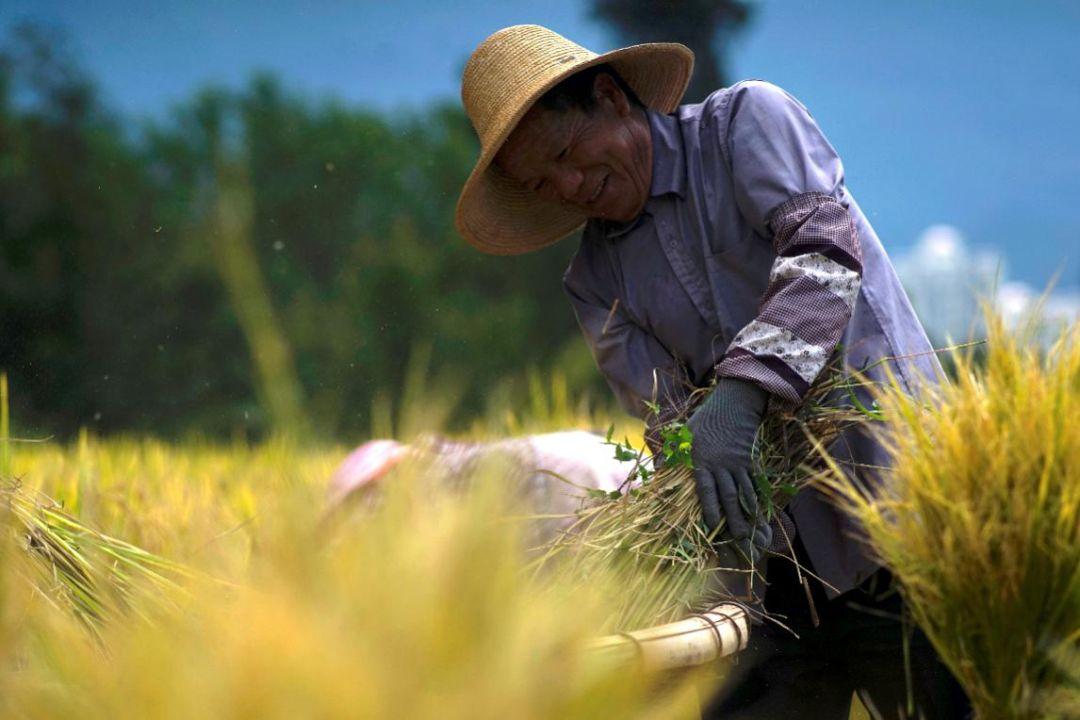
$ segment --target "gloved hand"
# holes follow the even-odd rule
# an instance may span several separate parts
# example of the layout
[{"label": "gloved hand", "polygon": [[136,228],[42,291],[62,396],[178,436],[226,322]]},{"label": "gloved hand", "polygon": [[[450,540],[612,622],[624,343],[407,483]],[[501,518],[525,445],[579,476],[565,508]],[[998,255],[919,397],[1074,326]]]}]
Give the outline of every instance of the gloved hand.
[{"label": "gloved hand", "polygon": [[722,518],[726,518],[727,529],[743,557],[743,561],[756,566],[764,550],[772,543],[772,529],[763,515],[759,517],[757,496],[751,476],[751,452],[755,436],[763,418],[768,398],[767,392],[749,381],[724,377],[691,417],[688,424],[693,435],[692,456],[697,494],[708,530],[713,531]]}]

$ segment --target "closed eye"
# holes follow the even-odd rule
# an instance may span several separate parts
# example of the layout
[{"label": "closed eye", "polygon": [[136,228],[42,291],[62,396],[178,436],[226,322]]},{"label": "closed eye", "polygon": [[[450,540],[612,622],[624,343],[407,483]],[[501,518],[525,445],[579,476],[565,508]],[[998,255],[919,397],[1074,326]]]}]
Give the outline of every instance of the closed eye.
[{"label": "closed eye", "polygon": [[567,155],[570,148],[570,146],[568,145],[558,154],[557,159],[562,159]]}]

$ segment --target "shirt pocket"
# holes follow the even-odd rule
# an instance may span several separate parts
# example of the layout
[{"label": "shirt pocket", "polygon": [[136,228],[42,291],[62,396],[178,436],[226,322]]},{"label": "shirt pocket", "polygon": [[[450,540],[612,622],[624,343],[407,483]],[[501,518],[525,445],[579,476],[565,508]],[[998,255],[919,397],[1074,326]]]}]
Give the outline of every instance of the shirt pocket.
[{"label": "shirt pocket", "polygon": [[769,274],[775,255],[768,244],[751,241],[737,243],[718,252],[706,255],[705,262],[708,283],[717,312],[725,348],[742,328],[752,321],[757,314],[759,305],[767,287]]}]

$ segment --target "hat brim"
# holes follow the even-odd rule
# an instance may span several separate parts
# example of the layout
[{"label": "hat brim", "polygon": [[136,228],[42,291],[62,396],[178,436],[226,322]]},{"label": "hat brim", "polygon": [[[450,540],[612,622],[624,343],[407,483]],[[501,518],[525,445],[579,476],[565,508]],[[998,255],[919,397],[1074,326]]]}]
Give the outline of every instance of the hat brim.
[{"label": "hat brim", "polygon": [[455,223],[458,231],[471,245],[488,254],[513,255],[534,251],[555,243],[578,229],[587,219],[586,215],[557,203],[545,202],[502,172],[492,160],[521,119],[541,96],[567,77],[595,65],[609,63],[630,86],[647,107],[665,113],[674,111],[685,93],[693,68],[693,52],[679,43],[648,43],[620,49],[596,56],[574,65],[540,85],[522,99],[520,105],[486,147],[482,148],[481,154],[460,195],[456,210]]}]

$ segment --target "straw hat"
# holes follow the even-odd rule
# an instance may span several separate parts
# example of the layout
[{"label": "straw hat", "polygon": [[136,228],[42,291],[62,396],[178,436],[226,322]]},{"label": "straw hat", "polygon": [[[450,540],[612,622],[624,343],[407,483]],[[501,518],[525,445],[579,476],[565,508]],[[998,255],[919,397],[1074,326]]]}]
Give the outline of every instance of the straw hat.
[{"label": "straw hat", "polygon": [[537,25],[519,25],[501,29],[484,40],[471,55],[462,77],[462,101],[480,140],[481,154],[459,197],[455,221],[459,233],[476,248],[489,254],[510,255],[533,251],[552,244],[582,226],[587,216],[558,203],[544,202],[492,164],[492,160],[525,113],[547,91],[572,74],[598,64],[609,63],[630,86],[646,106],[667,114],[675,110],[687,87],[693,66],[693,52],[678,43],[653,43],[637,45],[598,55],[548,29]]}]

